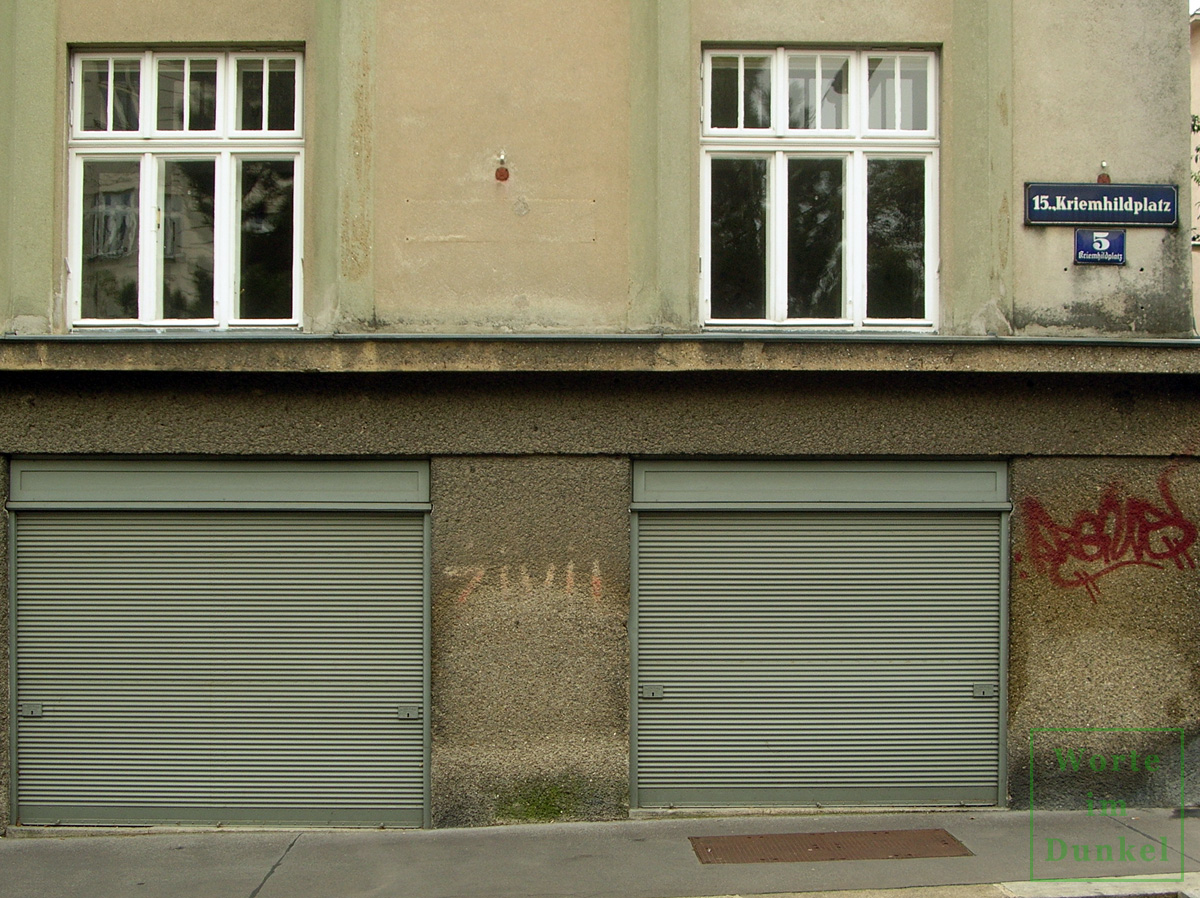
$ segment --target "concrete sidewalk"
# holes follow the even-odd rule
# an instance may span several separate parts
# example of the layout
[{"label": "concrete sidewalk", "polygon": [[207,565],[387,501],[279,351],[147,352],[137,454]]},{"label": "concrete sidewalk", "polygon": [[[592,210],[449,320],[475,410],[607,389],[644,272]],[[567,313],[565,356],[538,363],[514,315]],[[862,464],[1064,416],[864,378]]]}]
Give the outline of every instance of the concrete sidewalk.
[{"label": "concrete sidewalk", "polygon": [[[799,816],[678,817],[601,823],[555,824],[430,831],[330,830],[148,830],[119,835],[110,830],[91,830],[86,838],[64,828],[16,829],[0,842],[0,894],[7,898],[366,898],[691,898],[695,896],[803,895],[808,898],[850,891],[862,898],[901,888],[912,898],[1063,898],[1067,896],[1200,894],[1200,827],[1185,826],[1177,810],[1129,810],[1124,817],[1088,817],[1084,811],[1037,812],[966,810],[877,814],[816,813]],[[688,836],[945,828],[974,853],[968,857],[798,863],[699,864]],[[1031,878],[1119,876],[1166,879],[1170,882],[1078,883],[1030,882]],[[1096,844],[1113,844],[1113,860],[1094,860]],[[1073,859],[1072,845],[1088,846],[1089,861]],[[1193,875],[1179,882],[1181,867]]]}]

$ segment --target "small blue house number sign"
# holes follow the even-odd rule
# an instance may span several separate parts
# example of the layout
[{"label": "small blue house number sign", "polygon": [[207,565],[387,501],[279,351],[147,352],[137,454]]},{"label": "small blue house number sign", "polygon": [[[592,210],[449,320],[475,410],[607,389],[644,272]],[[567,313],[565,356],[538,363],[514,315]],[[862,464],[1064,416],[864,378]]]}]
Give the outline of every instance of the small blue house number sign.
[{"label": "small blue house number sign", "polygon": [[1075,263],[1080,265],[1091,264],[1122,265],[1126,264],[1125,242],[1126,234],[1125,230],[1107,230],[1075,229]]}]

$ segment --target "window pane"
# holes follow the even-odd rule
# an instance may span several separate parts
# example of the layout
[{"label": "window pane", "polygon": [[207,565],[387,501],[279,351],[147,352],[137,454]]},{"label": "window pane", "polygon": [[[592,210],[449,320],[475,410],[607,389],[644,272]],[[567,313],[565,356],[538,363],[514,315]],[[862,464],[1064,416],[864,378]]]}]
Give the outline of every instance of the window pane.
[{"label": "window pane", "polygon": [[817,127],[816,87],[817,75],[817,58],[813,56],[789,57],[789,127],[793,129],[813,129]]},{"label": "window pane", "polygon": [[193,59],[190,64],[189,103],[189,130],[200,131],[211,131],[216,129],[216,103],[217,61],[213,59]]},{"label": "window pane", "polygon": [[183,104],[185,65],[183,60],[162,61],[158,68],[157,125],[158,130],[182,130],[184,126],[184,108]]},{"label": "window pane", "polygon": [[869,159],[868,164],[867,279],[867,317],[892,319],[924,318],[925,268],[925,159]]},{"label": "window pane", "polygon": [[767,159],[714,159],[711,163],[711,268],[710,282],[711,316],[719,319],[766,318],[767,198]]},{"label": "window pane", "polygon": [[108,125],[109,60],[83,60],[81,64],[81,75],[82,79],[81,92],[83,104],[81,121],[83,131],[107,131]]},{"label": "window pane", "polygon": [[822,57],[822,85],[821,128],[826,129],[843,129],[848,128],[847,101],[849,74],[849,59],[844,57]]},{"label": "window pane", "polygon": [[739,61],[738,57],[712,57],[712,72],[710,126],[721,128],[736,128],[738,124],[738,81]]},{"label": "window pane", "polygon": [[268,101],[268,130],[293,130],[295,126],[295,60],[272,60],[269,62],[268,77],[269,96]]},{"label": "window pane", "polygon": [[82,294],[82,314],[83,318],[132,319],[138,317],[138,256],[140,161],[97,161],[85,160],[83,164],[83,259],[81,276]]},{"label": "window pane", "polygon": [[162,200],[161,238],[162,254],[161,289],[163,317],[169,319],[213,318],[213,267],[214,246],[213,219],[215,188],[215,164],[213,160],[191,161],[163,160],[160,169]]},{"label": "window pane", "polygon": [[744,61],[744,128],[769,128],[771,124],[771,69],[772,59],[768,57],[747,57]]},{"label": "window pane", "polygon": [[293,162],[289,160],[242,160],[241,165],[241,217],[238,317],[245,319],[291,319],[293,314],[292,290],[293,246]]},{"label": "window pane", "polygon": [[244,130],[263,130],[263,60],[253,60],[239,60],[237,64],[237,88],[239,116],[239,129]]},{"label": "window pane", "polygon": [[140,60],[115,60],[113,66],[113,116],[112,131],[137,131],[139,126],[140,72]]},{"label": "window pane", "polygon": [[843,313],[843,161],[839,159],[791,158],[788,162],[788,318],[841,318]]},{"label": "window pane", "polygon": [[901,117],[900,128],[904,130],[926,130],[928,126],[928,64],[926,58],[908,57],[901,57],[900,62]]},{"label": "window pane", "polygon": [[868,107],[869,111],[868,128],[875,130],[892,130],[896,128],[895,100],[895,70],[896,56],[872,57],[868,59]]}]

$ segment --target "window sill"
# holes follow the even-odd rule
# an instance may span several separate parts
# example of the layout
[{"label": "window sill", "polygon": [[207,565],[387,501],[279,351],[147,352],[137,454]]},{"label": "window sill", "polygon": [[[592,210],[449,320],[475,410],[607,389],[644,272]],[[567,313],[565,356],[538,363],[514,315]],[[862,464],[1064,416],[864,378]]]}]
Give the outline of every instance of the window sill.
[{"label": "window sill", "polygon": [[829,335],[857,335],[879,333],[910,333],[935,335],[938,331],[933,321],[903,321],[881,320],[860,324],[850,321],[826,321],[814,322],[750,320],[728,321],[715,320],[704,322],[701,329],[705,332],[761,332],[818,333]]},{"label": "window sill", "polygon": [[302,332],[302,325],[292,322],[219,325],[211,322],[182,323],[172,322],[142,322],[128,323],[106,322],[77,322],[69,326],[70,334],[120,334],[143,335],[168,334],[241,334],[266,332],[282,334]]}]

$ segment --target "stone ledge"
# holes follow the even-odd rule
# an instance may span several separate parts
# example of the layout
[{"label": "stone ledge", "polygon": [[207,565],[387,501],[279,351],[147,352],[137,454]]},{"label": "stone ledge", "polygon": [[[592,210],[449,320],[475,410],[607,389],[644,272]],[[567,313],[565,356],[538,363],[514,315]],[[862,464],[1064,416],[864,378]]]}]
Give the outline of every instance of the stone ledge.
[{"label": "stone ledge", "polygon": [[575,373],[819,372],[993,374],[1200,374],[1200,340],[1049,340],[1010,338],[823,338],[764,335],[437,336],[382,337],[378,336],[256,335],[107,335],[0,338],[0,372],[194,372],[360,374],[389,373]]}]

